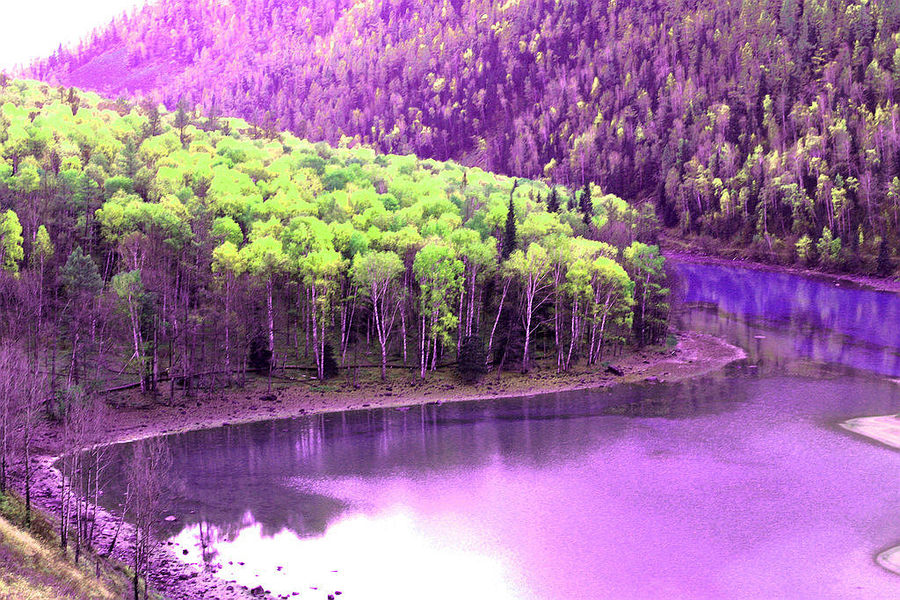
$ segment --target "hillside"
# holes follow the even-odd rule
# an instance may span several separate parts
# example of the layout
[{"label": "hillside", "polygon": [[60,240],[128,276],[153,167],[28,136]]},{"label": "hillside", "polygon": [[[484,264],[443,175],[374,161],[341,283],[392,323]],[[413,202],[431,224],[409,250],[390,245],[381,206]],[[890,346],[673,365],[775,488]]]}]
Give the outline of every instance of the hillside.
[{"label": "hillside", "polygon": [[93,553],[81,557],[77,564],[73,559],[72,553],[60,550],[58,538],[51,530],[50,525],[42,515],[37,515],[30,525],[24,525],[23,508],[21,501],[13,495],[5,495],[0,491],[0,600],[114,600],[129,597],[130,583],[121,565],[105,557],[101,557]]},{"label": "hillside", "polygon": [[23,342],[70,386],[105,386],[139,380],[144,391],[156,391],[164,379],[185,388],[231,381],[235,373],[286,367],[310,368],[321,379],[362,352],[384,367],[401,362],[422,375],[466,350],[493,356],[502,365],[529,368],[539,345],[561,371],[580,359],[594,363],[605,349],[658,340],[665,334],[664,272],[652,240],[655,224],[652,207],[634,208],[595,187],[572,191],[412,156],[380,155],[365,147],[334,147],[251,126],[239,119],[208,119],[183,111],[167,114],[151,104],[140,107],[35,82],[9,80],[0,89],[0,207],[0,258],[4,297],[4,338]]},{"label": "hillside", "polygon": [[255,123],[334,143],[346,136],[392,152],[454,160],[509,174],[578,185],[588,181],[629,200],[653,199],[663,221],[682,235],[706,235],[747,248],[759,256],[832,268],[889,273],[900,241],[900,181],[898,177],[898,84],[900,80],[900,5],[890,0],[813,0],[696,2],[491,1],[365,2],[163,0],[130,18],[120,19],[74,52],[63,52],[35,66],[32,74],[47,81],[86,86],[113,95],[131,92],[151,93],[172,108],[180,99],[205,111],[240,115]]}]

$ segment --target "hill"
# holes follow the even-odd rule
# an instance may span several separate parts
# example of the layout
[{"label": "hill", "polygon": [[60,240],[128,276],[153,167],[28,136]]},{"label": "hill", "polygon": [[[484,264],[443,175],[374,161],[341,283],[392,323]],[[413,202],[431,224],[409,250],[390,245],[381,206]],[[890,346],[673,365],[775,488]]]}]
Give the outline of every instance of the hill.
[{"label": "hill", "polygon": [[185,388],[231,381],[236,373],[309,365],[321,380],[347,361],[348,351],[376,352],[383,369],[394,360],[418,369],[423,378],[446,358],[474,351],[476,373],[492,351],[500,364],[530,367],[538,340],[563,371],[580,358],[593,364],[606,348],[657,340],[665,334],[664,273],[652,239],[656,221],[651,207],[634,208],[594,187],[575,192],[528,180],[514,180],[460,165],[311,142],[231,118],[206,118],[181,110],[168,114],[152,103],[141,107],[31,81],[0,81],[0,256],[4,309],[10,315],[0,333],[4,339],[23,342],[69,385],[109,386],[115,372],[140,381],[142,391],[156,391],[164,379]]},{"label": "hill", "polygon": [[33,75],[48,81],[85,86],[111,94],[148,93],[174,107],[180,98],[208,113],[225,112],[304,137],[336,143],[346,136],[386,151],[459,161],[499,172],[581,186],[586,180],[628,200],[653,200],[663,221],[682,236],[705,235],[735,243],[761,256],[833,268],[889,273],[899,242],[900,209],[898,84],[900,80],[900,5],[891,0],[671,1],[611,1],[383,0],[368,2],[289,0],[163,0],[100,31],[76,51],[64,51],[33,67]]},{"label": "hill", "polygon": [[88,553],[75,562],[71,552],[60,550],[58,537],[54,534],[49,523],[43,515],[37,514],[29,525],[25,525],[23,504],[17,497],[0,492],[0,575],[0,598],[14,600],[114,600],[129,597],[130,583],[122,565],[93,553]]}]

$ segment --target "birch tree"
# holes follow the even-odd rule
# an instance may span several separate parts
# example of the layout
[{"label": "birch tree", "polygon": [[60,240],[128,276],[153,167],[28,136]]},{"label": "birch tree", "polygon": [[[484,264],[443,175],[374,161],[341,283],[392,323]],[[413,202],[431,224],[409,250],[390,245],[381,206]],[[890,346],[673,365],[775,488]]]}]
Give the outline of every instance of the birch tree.
[{"label": "birch tree", "polygon": [[399,285],[404,266],[397,254],[389,251],[357,254],[354,259],[351,271],[351,276],[356,285],[364,291],[370,303],[381,351],[381,379],[386,380],[387,356],[388,345],[405,292]]},{"label": "birch tree", "polygon": [[458,317],[453,310],[454,304],[461,290],[464,267],[463,262],[456,258],[451,248],[438,242],[428,242],[416,255],[413,265],[413,270],[419,286],[419,309],[420,377],[424,379],[427,369],[436,370],[439,347],[453,339],[449,336],[456,326]]},{"label": "birch tree", "polygon": [[527,369],[531,361],[530,343],[536,327],[535,316],[538,310],[548,302],[552,288],[552,280],[550,276],[552,269],[552,260],[547,250],[542,246],[536,243],[531,243],[526,251],[517,250],[510,257],[507,263],[508,268],[514,273],[522,289],[522,305],[520,313],[525,335],[524,351],[522,361],[522,368]]},{"label": "birch tree", "polygon": [[224,317],[223,321],[224,329],[225,375],[226,381],[230,381],[232,370],[232,344],[233,298],[235,283],[243,274],[246,270],[246,264],[245,257],[231,241],[227,240],[213,250],[212,271],[222,276],[224,288]]}]

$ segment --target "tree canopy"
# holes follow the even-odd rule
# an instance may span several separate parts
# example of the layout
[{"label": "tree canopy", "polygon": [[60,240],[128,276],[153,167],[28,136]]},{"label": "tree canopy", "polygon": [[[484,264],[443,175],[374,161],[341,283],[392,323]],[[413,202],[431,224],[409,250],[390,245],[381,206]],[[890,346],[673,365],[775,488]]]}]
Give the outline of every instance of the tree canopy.
[{"label": "tree canopy", "polygon": [[[630,244],[651,245],[656,223],[652,207],[633,207],[595,186],[591,219],[585,219],[578,204],[550,211],[551,188],[542,181],[509,178],[451,162],[377,153],[359,144],[331,147],[220,115],[212,128],[207,119],[183,107],[173,114],[155,105],[135,105],[31,81],[10,80],[0,91],[0,244],[5,288],[32,300],[7,303],[0,294],[0,307],[37,306],[25,319],[6,319],[0,335],[48,333],[31,345],[49,361],[62,355],[67,382],[103,382],[105,373],[133,374],[147,393],[160,393],[166,379],[173,394],[176,380],[189,394],[195,386],[241,381],[251,369],[271,376],[288,367],[306,369],[319,380],[328,377],[336,363],[363,362],[376,343],[383,377],[389,367],[417,368],[420,376],[456,359],[466,340],[466,355],[494,363],[498,351],[508,358],[502,364],[532,368],[548,342],[575,357],[556,365],[565,370],[582,358],[592,363],[603,346],[619,352],[627,343],[658,341],[665,326],[632,331],[633,281],[648,269],[631,258]],[[654,261],[652,304],[664,306],[664,274]],[[576,190],[555,186],[556,200],[573,198]],[[574,321],[578,326],[566,329],[550,324]]]}]

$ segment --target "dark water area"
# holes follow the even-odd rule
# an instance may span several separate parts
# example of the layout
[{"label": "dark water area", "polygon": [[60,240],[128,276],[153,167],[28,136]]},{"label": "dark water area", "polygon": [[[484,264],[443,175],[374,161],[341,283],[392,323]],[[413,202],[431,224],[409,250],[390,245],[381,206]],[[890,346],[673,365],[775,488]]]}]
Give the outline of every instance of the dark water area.
[{"label": "dark water area", "polygon": [[671,269],[676,279],[675,292],[683,304],[680,320],[683,328],[710,333],[725,338],[748,351],[752,362],[768,372],[778,372],[800,361],[813,361],[821,368],[846,367],[865,370],[893,377],[900,377],[900,294],[858,289],[826,279],[813,279],[780,272],[718,265],[678,262]]},{"label": "dark water area", "polygon": [[[387,599],[734,598],[900,598],[900,578],[875,564],[875,554],[900,542],[900,453],[844,431],[836,425],[849,417],[900,412],[900,387],[886,376],[900,376],[897,360],[900,296],[835,287],[833,283],[740,268],[680,263],[673,266],[682,327],[718,334],[746,348],[750,357],[713,376],[681,383],[552,394],[523,398],[320,415],[169,436],[174,466],[164,512],[179,519],[160,523],[170,542],[189,552],[183,559],[206,565],[239,584],[314,599],[341,589],[343,598]],[[123,491],[110,484],[104,501],[114,506]]]}]

